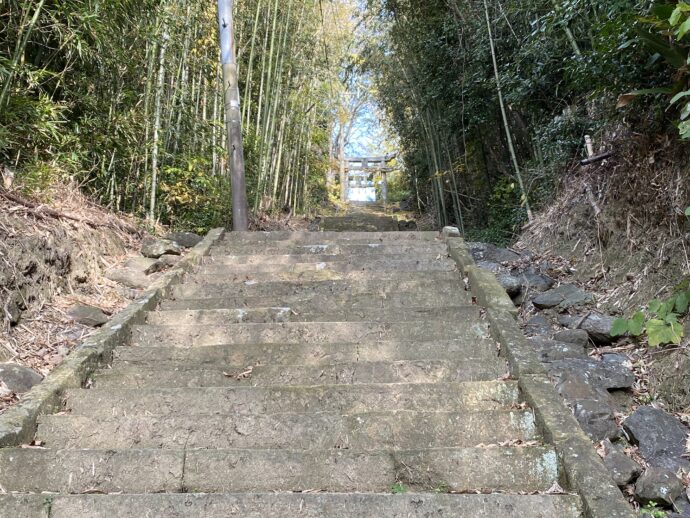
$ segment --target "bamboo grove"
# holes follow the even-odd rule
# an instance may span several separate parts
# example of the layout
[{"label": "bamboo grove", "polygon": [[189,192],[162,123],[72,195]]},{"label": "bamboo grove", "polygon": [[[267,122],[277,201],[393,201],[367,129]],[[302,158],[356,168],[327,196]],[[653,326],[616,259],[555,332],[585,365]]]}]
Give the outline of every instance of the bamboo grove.
[{"label": "bamboo grove", "polygon": [[[38,192],[53,182],[75,182],[111,207],[179,227],[201,230],[228,221],[229,201],[215,5],[203,0],[1,0],[0,9],[0,166],[13,169],[24,188]],[[243,102],[242,113],[250,204],[256,210],[308,211],[325,197],[331,129],[341,94],[340,68],[352,36],[349,14],[352,8],[348,1],[293,0],[241,0],[236,3],[236,36]]]},{"label": "bamboo grove", "polygon": [[584,159],[584,136],[601,134],[625,120],[626,124],[652,121],[676,132],[664,114],[669,102],[663,97],[623,110],[615,109],[619,94],[669,84],[677,74],[659,54],[668,38],[652,38],[648,17],[664,3],[674,7],[676,2],[608,0],[604,1],[520,0],[369,0],[369,30],[379,36],[367,54],[369,70],[375,77],[377,98],[399,136],[410,179],[410,188],[440,226],[452,223],[464,228],[471,237],[501,243],[510,242],[535,210],[547,204],[563,174],[574,160]]}]

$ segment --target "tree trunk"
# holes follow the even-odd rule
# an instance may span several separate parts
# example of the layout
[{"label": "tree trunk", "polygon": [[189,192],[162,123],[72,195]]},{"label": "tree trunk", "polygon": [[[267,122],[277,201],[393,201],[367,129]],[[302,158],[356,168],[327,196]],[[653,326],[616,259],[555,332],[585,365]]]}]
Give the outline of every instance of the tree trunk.
[{"label": "tree trunk", "polygon": [[241,113],[237,65],[235,55],[233,24],[233,0],[218,0],[218,10],[221,51],[221,61],[223,73],[223,86],[224,92],[229,162],[231,166],[232,200],[232,208],[233,230],[238,231],[248,231],[248,208],[246,188],[244,154],[241,125]]},{"label": "tree trunk", "polygon": [[151,184],[150,201],[148,219],[152,226],[155,222],[155,213],[157,197],[159,156],[160,144],[161,122],[162,102],[163,92],[165,85],[165,60],[167,44],[169,37],[168,32],[163,32],[162,41],[160,47],[159,66],[155,97],[155,108],[153,136],[151,159]]},{"label": "tree trunk", "polygon": [[348,182],[345,158],[345,135],[344,124],[341,123],[341,127],[339,135],[339,165],[340,187],[340,196],[342,203],[347,201]]}]

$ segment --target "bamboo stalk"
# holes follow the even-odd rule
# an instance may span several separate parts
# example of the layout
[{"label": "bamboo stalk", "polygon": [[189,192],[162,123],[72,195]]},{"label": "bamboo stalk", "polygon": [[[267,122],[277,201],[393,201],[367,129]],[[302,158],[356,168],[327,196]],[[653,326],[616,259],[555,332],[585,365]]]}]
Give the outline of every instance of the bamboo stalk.
[{"label": "bamboo stalk", "polygon": [[489,38],[492,59],[500,108],[503,120],[510,155],[526,209],[529,222],[533,221],[533,215],[529,201],[528,193],[527,193],[518,161],[515,149],[508,119],[501,85],[500,76],[491,22],[489,14],[488,1],[483,0]]},{"label": "bamboo stalk", "polygon": [[158,180],[159,152],[161,125],[162,100],[165,83],[165,63],[167,43],[169,38],[168,32],[164,32],[162,36],[162,41],[160,45],[159,64],[156,87],[155,100],[155,108],[153,138],[151,164],[151,184],[150,199],[148,219],[151,225],[155,223],[155,216],[157,196]]},{"label": "bamboo stalk", "polygon": [[[37,6],[26,30],[24,34],[22,35],[20,30],[20,36],[14,54],[8,76],[5,81],[1,92],[0,93],[0,109],[3,109],[8,99],[10,86],[13,82],[17,67],[22,56],[23,56],[29,41],[31,35],[35,27],[46,0],[40,0]],[[22,30],[24,24],[22,22]]]}]

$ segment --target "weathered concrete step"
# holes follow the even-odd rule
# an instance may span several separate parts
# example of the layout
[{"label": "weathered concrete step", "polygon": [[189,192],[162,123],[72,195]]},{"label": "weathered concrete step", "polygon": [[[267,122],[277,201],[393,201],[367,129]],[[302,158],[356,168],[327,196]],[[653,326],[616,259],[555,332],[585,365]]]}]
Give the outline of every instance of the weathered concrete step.
[{"label": "weathered concrete step", "polygon": [[90,492],[111,493],[123,492],[128,493],[177,492],[181,490],[185,450],[68,450],[28,449],[1,449],[0,454],[0,485],[8,492],[39,493],[43,492],[77,494]]},{"label": "weathered concrete step", "polygon": [[224,415],[328,412],[346,414],[376,411],[440,411],[459,412],[504,409],[520,403],[519,391],[516,382],[491,381],[450,384],[386,384],[297,387],[246,387],[179,389],[111,389],[69,390],[66,395],[66,406],[73,414],[94,417],[111,417],[141,415],[175,416],[182,415]]},{"label": "weathered concrete step", "polygon": [[49,448],[90,449],[124,449],[133,448],[156,449],[223,449],[240,448],[306,450],[350,449],[359,451],[451,447],[472,447],[482,444],[497,444],[515,440],[530,441],[537,439],[533,414],[528,411],[495,411],[463,413],[401,411],[368,413],[343,416],[339,414],[284,414],[251,416],[196,416],[154,417],[142,416],[101,419],[66,415],[41,417],[37,437]]},{"label": "weathered concrete step", "polygon": [[114,361],[119,363],[148,366],[152,369],[156,367],[173,368],[187,366],[197,366],[201,368],[218,365],[289,365],[320,366],[351,362],[374,362],[400,360],[414,361],[429,358],[440,360],[455,360],[472,357],[479,359],[498,357],[495,343],[488,339],[470,343],[460,340],[375,342],[355,345],[348,343],[304,344],[289,344],[216,346],[188,349],[165,347],[119,347],[114,350]]},{"label": "weathered concrete step", "polygon": [[465,290],[464,284],[458,274],[454,274],[456,279],[441,280],[419,279],[391,281],[372,279],[353,281],[340,280],[265,282],[252,281],[228,283],[205,283],[197,281],[192,277],[185,284],[175,287],[172,292],[171,297],[175,299],[195,299],[243,297],[247,298],[258,297],[273,297],[273,300],[279,300],[287,296],[299,296],[303,297],[321,295],[330,297],[347,296],[376,293],[380,296],[402,292],[422,293],[427,292],[425,296],[433,296],[439,299],[446,299],[454,294]]},{"label": "weathered concrete step", "polygon": [[6,517],[29,518],[48,518],[46,500],[50,500],[50,518],[72,518],[77,517],[104,518],[160,517],[169,518],[225,518],[232,516],[247,518],[369,518],[375,517],[398,518],[578,518],[582,517],[581,499],[572,495],[566,495],[450,494],[409,493],[403,494],[334,494],[330,493],[298,494],[253,493],[249,494],[163,494],[141,495],[78,495],[70,496],[50,495],[8,495],[0,496],[0,509],[7,510]]},{"label": "weathered concrete step", "polygon": [[439,255],[445,256],[448,252],[447,245],[442,243],[390,244],[371,242],[367,244],[351,244],[327,242],[301,245],[294,243],[280,244],[276,243],[262,244],[251,243],[243,244],[220,244],[213,247],[211,251],[211,256],[236,255],[302,255],[306,254],[321,255],[348,255],[360,256],[375,255],[380,256],[391,255],[412,255],[415,259],[423,257],[433,258]]},{"label": "weathered concrete step", "polygon": [[224,284],[293,282],[338,281],[352,283],[368,283],[373,282],[382,283],[418,281],[426,281],[430,284],[452,282],[459,282],[462,278],[458,272],[450,271],[385,271],[381,272],[363,271],[344,272],[322,270],[294,272],[261,272],[236,274],[229,272],[210,274],[197,273],[193,277],[193,283],[225,285]]},{"label": "weathered concrete step", "polygon": [[338,232],[343,231],[348,231],[371,232],[375,231],[388,232],[400,231],[400,224],[396,218],[368,213],[370,214],[350,214],[341,216],[327,217],[322,218],[318,225],[321,230]]},{"label": "weathered concrete step", "polygon": [[327,385],[355,385],[377,383],[432,383],[436,382],[453,383],[473,381],[489,381],[499,379],[507,374],[507,366],[504,360],[483,358],[460,361],[429,360],[384,362],[360,362],[322,366],[289,365],[285,366],[241,366],[219,365],[214,368],[183,368],[171,370],[158,366],[152,370],[149,366],[116,366],[93,376],[94,386],[98,388],[133,388],[171,388],[222,387],[242,385],[261,386],[274,386],[289,385],[304,386]]},{"label": "weathered concrete step", "polygon": [[276,231],[274,232],[248,232],[244,233],[232,232],[225,233],[221,242],[226,243],[288,241],[306,243],[320,242],[324,240],[332,240],[345,242],[354,241],[378,241],[395,242],[418,241],[440,241],[440,233],[435,231],[427,232],[304,232]]},{"label": "weathered concrete step", "polygon": [[394,263],[416,261],[424,262],[435,261],[448,261],[448,253],[435,255],[422,254],[416,257],[411,254],[390,254],[383,256],[358,256],[329,254],[325,255],[311,254],[265,255],[217,255],[204,258],[203,264],[210,265],[267,266],[273,265],[305,267],[321,263],[335,264],[363,264],[378,263],[384,261]]},{"label": "weathered concrete step", "polygon": [[[472,301],[471,294],[463,290],[457,290],[452,293],[442,294],[427,291],[415,292],[368,293],[331,295],[322,293],[306,293],[253,296],[246,297],[233,295],[222,298],[205,298],[198,294],[199,298],[181,298],[164,300],[159,307],[163,310],[187,310],[277,307],[290,307],[301,313],[311,313],[333,311],[344,312],[361,309],[397,309],[410,307],[427,308],[470,305]],[[218,290],[211,285],[210,289]],[[177,292],[181,291],[178,287]]]},{"label": "weathered concrete step", "polygon": [[339,311],[319,311],[307,312],[287,307],[253,308],[243,309],[193,310],[172,310],[152,312],[147,315],[147,325],[223,325],[243,323],[325,322],[346,322],[369,321],[383,322],[390,321],[420,321],[427,320],[466,321],[477,316],[476,306],[460,306],[437,308],[417,308],[413,307],[389,309],[376,309],[372,310],[343,308]]},{"label": "weathered concrete step", "polygon": [[361,273],[368,273],[370,277],[374,274],[382,275],[386,272],[418,272],[453,271],[457,269],[455,263],[448,259],[439,260],[417,260],[391,261],[383,260],[319,262],[311,263],[283,264],[234,264],[227,262],[218,262],[208,263],[200,268],[199,273],[203,275],[232,275],[236,276],[262,274],[288,274],[309,276],[320,272],[324,276],[326,271],[333,274],[338,273],[346,278],[344,274]]},{"label": "weathered concrete step", "polygon": [[379,493],[388,491],[398,482],[415,491],[435,491],[469,492],[489,488],[500,492],[547,491],[559,478],[557,457],[553,449],[546,447],[525,447],[521,448],[448,448],[423,450],[358,452],[350,450],[308,451],[266,450],[69,450],[13,449],[0,450],[0,484],[7,492],[48,492],[77,494],[89,492],[118,493],[197,492],[209,493],[283,491],[315,491]]},{"label": "weathered concrete step", "polygon": [[436,321],[397,322],[391,323],[363,322],[314,322],[306,323],[292,322],[277,324],[238,324],[223,326],[154,326],[148,325],[132,326],[132,345],[142,346],[196,347],[214,345],[290,343],[309,343],[348,342],[355,343],[394,340],[413,340],[464,339],[470,342],[488,337],[488,325],[477,316],[477,318],[454,322]]}]

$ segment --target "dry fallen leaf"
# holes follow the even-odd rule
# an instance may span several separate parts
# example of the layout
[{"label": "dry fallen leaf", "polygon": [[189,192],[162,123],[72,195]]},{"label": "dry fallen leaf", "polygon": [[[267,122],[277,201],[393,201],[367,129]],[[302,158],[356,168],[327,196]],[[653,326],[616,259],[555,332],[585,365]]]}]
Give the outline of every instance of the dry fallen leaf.
[{"label": "dry fallen leaf", "polygon": [[562,495],[566,494],[566,492],[557,482],[553,482],[555,483],[546,491],[546,494],[555,495]]},{"label": "dry fallen leaf", "polygon": [[3,381],[0,381],[0,398],[10,397],[13,393]]},{"label": "dry fallen leaf", "polygon": [[239,373],[235,373],[223,372],[224,377],[234,378],[239,381],[251,378],[251,376],[253,372],[254,367],[252,366],[248,366],[245,371]]},{"label": "dry fallen leaf", "polygon": [[619,96],[616,107],[618,109],[625,107],[633,101],[640,95],[636,93],[626,93],[628,94],[623,94]]}]

